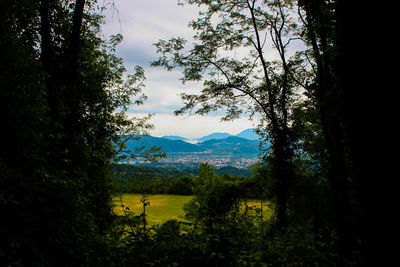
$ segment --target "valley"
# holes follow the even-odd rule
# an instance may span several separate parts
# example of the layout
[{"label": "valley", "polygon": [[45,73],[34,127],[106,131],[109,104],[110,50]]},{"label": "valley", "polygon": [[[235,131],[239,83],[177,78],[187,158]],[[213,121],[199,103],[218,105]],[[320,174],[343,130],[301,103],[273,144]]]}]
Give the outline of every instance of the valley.
[{"label": "valley", "polygon": [[152,147],[161,147],[163,152],[167,154],[166,158],[160,159],[155,163],[149,163],[142,159],[128,160],[124,161],[124,163],[145,165],[163,167],[177,167],[182,166],[185,168],[197,167],[200,163],[205,162],[217,167],[232,166],[239,168],[246,168],[259,161],[259,157],[263,152],[259,147],[259,142],[256,135],[249,132],[253,130],[249,128],[236,136],[230,135],[226,133],[216,133],[196,139],[197,143],[189,142],[185,138],[178,136],[155,137],[151,136],[140,136],[140,140],[130,140],[126,142],[127,148],[132,151],[142,147],[149,149]]},{"label": "valley", "polygon": [[201,163],[205,162],[216,167],[230,166],[234,166],[238,168],[246,168],[254,164],[258,161],[257,155],[253,155],[245,154],[244,157],[238,157],[237,155],[218,153],[213,154],[213,151],[208,151],[204,152],[178,152],[168,153],[167,158],[159,159],[158,162],[153,163],[149,163],[143,160],[129,161],[125,163],[153,166],[160,167],[165,167],[192,168],[196,168]]}]

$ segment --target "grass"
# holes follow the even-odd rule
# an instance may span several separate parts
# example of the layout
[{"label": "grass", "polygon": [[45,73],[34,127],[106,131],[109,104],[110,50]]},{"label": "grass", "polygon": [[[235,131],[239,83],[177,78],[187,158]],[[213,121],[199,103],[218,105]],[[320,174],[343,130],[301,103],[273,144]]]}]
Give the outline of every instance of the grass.
[{"label": "grass", "polygon": [[[148,199],[150,205],[146,207],[147,220],[149,225],[160,225],[169,220],[174,219],[180,221],[184,221],[184,217],[185,213],[183,209],[184,205],[190,201],[194,196],[168,195],[160,194],[158,195],[150,195]],[[141,202],[142,195],[138,194],[126,193],[114,199],[115,203],[114,212],[118,215],[124,215],[123,209],[127,207],[137,215],[141,214],[143,211],[143,206]],[[247,200],[248,209],[247,214],[254,216],[256,215],[255,209],[260,210],[261,204],[259,200]],[[263,209],[263,217],[264,221],[270,219],[273,213],[273,209],[268,202],[263,202],[262,211]],[[242,212],[246,209],[244,204]],[[120,204],[122,199],[122,205]]]},{"label": "grass", "polygon": [[[148,223],[149,225],[162,224],[169,220],[174,219],[180,221],[184,221],[183,216],[184,218],[185,213],[182,207],[194,197],[192,196],[170,195],[151,195],[148,199],[150,205],[146,207],[146,212]],[[118,215],[124,215],[123,208],[128,207],[130,211],[133,211],[135,215],[141,214],[143,210],[143,206],[141,202],[142,194],[131,194],[127,193],[122,195],[122,207],[121,204],[121,198],[119,197],[115,198],[115,205],[114,212]]]},{"label": "grass", "polygon": [[262,210],[262,215],[263,221],[267,221],[268,220],[272,217],[274,212],[272,204],[270,202],[262,201],[254,199],[251,199],[246,201],[247,206],[247,211],[245,211],[246,209],[246,205],[243,203],[241,211],[250,215],[251,216],[257,216],[257,217],[261,215],[261,208]]}]

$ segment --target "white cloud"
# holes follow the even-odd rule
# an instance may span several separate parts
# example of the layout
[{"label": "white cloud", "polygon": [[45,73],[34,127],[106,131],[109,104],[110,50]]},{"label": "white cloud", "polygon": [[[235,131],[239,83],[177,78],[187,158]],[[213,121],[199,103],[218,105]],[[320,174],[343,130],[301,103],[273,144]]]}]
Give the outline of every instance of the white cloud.
[{"label": "white cloud", "polygon": [[[191,19],[195,18],[200,9],[195,6],[177,6],[178,0],[149,0],[143,1],[122,0],[114,2],[115,9],[110,8],[105,12],[107,24],[103,26],[103,32],[106,36],[118,33],[123,33],[124,40],[117,49],[117,54],[125,59],[127,64],[137,64],[144,65],[157,58],[153,44],[160,39],[168,39],[174,36],[178,36],[190,39],[194,33],[187,25]],[[147,62],[144,57],[147,56]]]},{"label": "white cloud", "polygon": [[145,68],[146,81],[145,82],[146,87],[143,88],[143,92],[149,99],[141,106],[137,107],[135,106],[131,108],[137,112],[164,113],[168,113],[172,114],[172,112],[182,107],[183,105],[180,96],[181,93],[198,93],[202,88],[201,83],[190,83],[184,84],[179,80],[180,72],[176,71],[167,72],[165,70],[153,68]]},{"label": "white cloud", "polygon": [[[186,5],[182,7],[177,5],[178,0],[104,0],[115,4],[117,12],[110,9],[106,12],[107,22],[102,31],[106,37],[112,34],[123,33],[124,40],[116,49],[117,56],[122,57],[128,70],[137,65],[144,67],[147,80],[143,92],[149,97],[143,106],[132,106],[129,111],[131,116],[136,116],[141,113],[156,113],[151,121],[156,127],[150,134],[157,136],[170,135],[179,135],[189,138],[200,137],[215,132],[225,132],[236,134],[248,128],[252,128],[253,124],[246,117],[230,122],[220,122],[221,116],[195,116],[177,117],[171,114],[183,105],[179,95],[184,92],[189,93],[199,92],[202,87],[200,83],[191,83],[183,84],[179,79],[182,74],[178,71],[168,72],[159,68],[150,68],[149,63],[157,59],[156,48],[152,45],[159,40],[179,36],[191,41],[194,33],[187,25],[189,21],[196,18],[200,7]],[[244,54],[243,48],[232,52],[240,56]]]},{"label": "white cloud", "polygon": [[190,20],[196,17],[200,9],[195,6],[177,6],[178,0],[150,0],[143,1],[121,0],[117,1],[113,1],[116,9],[110,8],[105,12],[107,24],[103,26],[103,32],[105,36],[118,33],[122,33],[124,37],[124,41],[118,46],[116,52],[118,56],[123,58],[126,66],[129,71],[135,64],[144,67],[147,80],[145,81],[146,86],[143,90],[148,99],[143,106],[132,106],[130,111],[137,112],[160,113],[171,113],[181,107],[182,103],[179,95],[184,92],[191,92],[198,91],[201,85],[194,83],[183,85],[179,79],[182,74],[178,71],[173,71],[169,72],[160,68],[153,68],[149,67],[150,63],[158,58],[155,47],[152,45],[160,39],[168,39],[174,36],[179,36],[190,39],[193,34],[192,30],[187,25]]}]

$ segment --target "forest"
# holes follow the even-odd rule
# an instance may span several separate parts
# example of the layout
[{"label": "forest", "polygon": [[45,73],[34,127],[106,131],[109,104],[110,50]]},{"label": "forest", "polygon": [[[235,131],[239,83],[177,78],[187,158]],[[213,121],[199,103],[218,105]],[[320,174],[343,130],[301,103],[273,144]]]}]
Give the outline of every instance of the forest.
[{"label": "forest", "polygon": [[[398,126],[396,37],[398,30],[396,8],[386,4],[339,0],[182,0],[178,4],[202,7],[202,11],[189,24],[195,33],[193,43],[177,36],[167,40],[155,40],[154,49],[160,57],[151,64],[155,68],[180,71],[183,82],[200,81],[203,85],[201,92],[182,94],[182,107],[175,114],[206,114],[218,110],[225,110],[225,120],[232,120],[244,115],[260,118],[257,132],[260,136],[260,147],[267,142],[271,146],[260,155],[260,162],[251,167],[252,177],[218,174],[212,166],[204,163],[193,173],[183,173],[171,178],[166,190],[137,183],[135,188],[126,189],[119,161],[140,159],[152,162],[166,156],[160,147],[128,151],[126,143],[149,133],[152,128],[148,118],[129,118],[126,111],[146,102],[145,73],[141,65],[128,72],[123,60],[116,55],[116,48],[123,40],[122,34],[116,33],[108,39],[103,38],[105,0],[1,0],[0,5],[0,213],[0,266],[394,266],[397,260],[397,220]],[[127,190],[194,195],[185,208],[185,223],[174,220],[150,227],[146,221],[146,207],[152,203],[143,195],[143,212],[136,214],[126,208],[124,217],[114,213],[114,198]],[[274,213],[266,220],[258,209],[252,214],[241,204],[252,198],[270,203]],[[274,49],[279,59],[269,60],[266,49]],[[249,52],[243,57],[234,53],[238,48]],[[157,182],[157,174],[148,170],[152,182]],[[129,175],[140,180],[137,172]],[[273,48],[264,46],[267,39]],[[294,43],[297,51],[289,50]]]},{"label": "forest", "polygon": [[[113,164],[112,167],[114,171],[113,186],[116,191],[120,193],[133,193],[162,194],[193,195],[194,178],[199,176],[199,168],[193,169],[185,169],[181,170],[174,168],[138,166],[127,164]],[[251,169],[241,169],[227,166],[225,167],[214,168],[215,174],[225,177],[225,179],[252,182],[256,179]],[[254,188],[254,192],[260,192],[256,188]],[[253,179],[246,179],[252,176]],[[256,169],[256,165],[251,168]],[[256,199],[261,195],[257,195]]]}]

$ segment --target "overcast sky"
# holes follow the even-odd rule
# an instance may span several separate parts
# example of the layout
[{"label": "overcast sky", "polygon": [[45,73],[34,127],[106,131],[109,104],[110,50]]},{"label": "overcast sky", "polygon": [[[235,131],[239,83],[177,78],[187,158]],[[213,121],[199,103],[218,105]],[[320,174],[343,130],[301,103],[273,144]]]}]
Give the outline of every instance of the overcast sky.
[{"label": "overcast sky", "polygon": [[187,25],[193,19],[197,16],[199,10],[198,6],[177,6],[178,0],[106,0],[106,3],[113,3],[114,7],[110,4],[106,13],[107,21],[103,28],[103,32],[106,37],[112,34],[122,33],[124,40],[117,48],[116,54],[123,58],[128,71],[132,71],[134,65],[141,65],[145,70],[146,80],[144,92],[148,97],[147,101],[142,107],[132,106],[129,112],[131,116],[140,116],[147,113],[155,114],[151,122],[155,125],[155,129],[149,134],[156,136],[171,135],[178,135],[191,138],[203,136],[215,132],[225,132],[236,134],[243,130],[253,127],[252,123],[245,118],[230,122],[220,122],[221,116],[174,116],[173,111],[183,106],[179,96],[183,92],[193,92],[201,89],[201,84],[190,83],[183,85],[179,79],[181,74],[177,71],[168,72],[161,68],[150,67],[150,62],[156,60],[158,56],[153,44],[160,39],[168,39],[179,36],[189,40],[194,33]]}]

